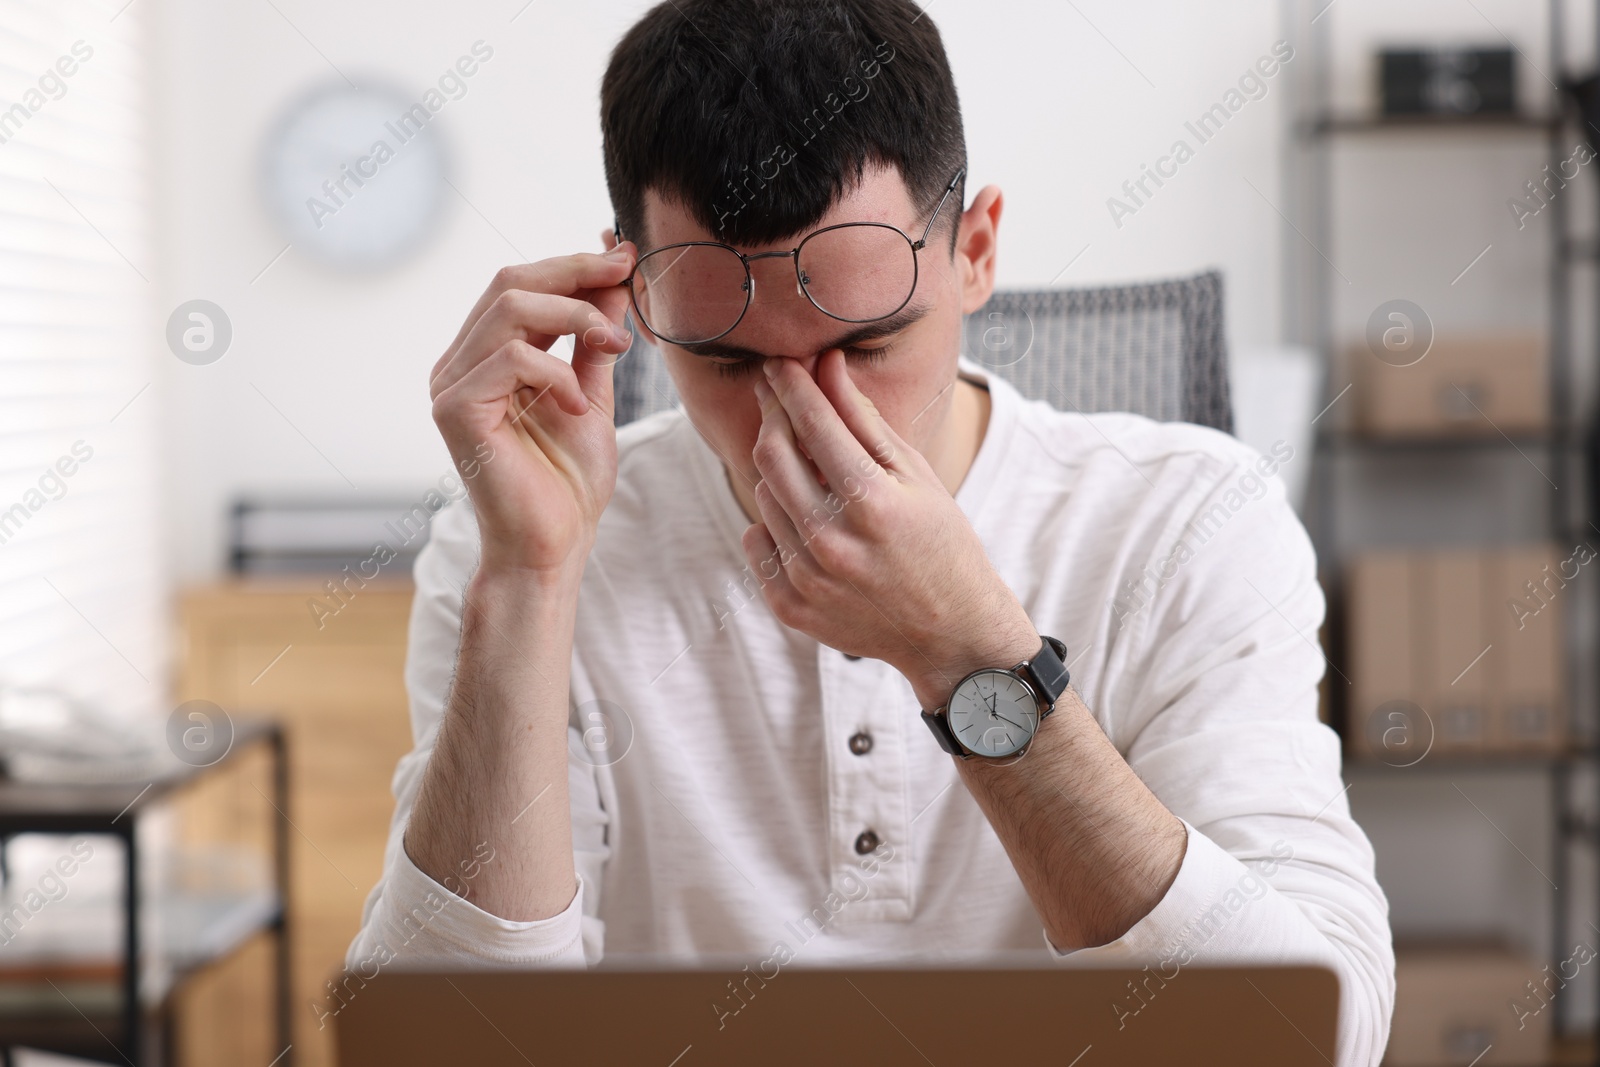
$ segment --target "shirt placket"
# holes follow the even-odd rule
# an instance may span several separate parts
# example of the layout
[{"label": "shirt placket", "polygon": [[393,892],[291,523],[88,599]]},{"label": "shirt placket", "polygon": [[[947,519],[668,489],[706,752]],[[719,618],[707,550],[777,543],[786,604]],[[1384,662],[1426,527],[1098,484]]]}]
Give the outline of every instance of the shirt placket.
[{"label": "shirt placket", "polygon": [[911,916],[911,863],[906,724],[909,715],[895,669],[878,660],[852,657],[820,645],[818,667],[823,719],[829,819],[828,849],[830,890],[843,899],[831,925],[844,926],[867,921],[907,921]]}]

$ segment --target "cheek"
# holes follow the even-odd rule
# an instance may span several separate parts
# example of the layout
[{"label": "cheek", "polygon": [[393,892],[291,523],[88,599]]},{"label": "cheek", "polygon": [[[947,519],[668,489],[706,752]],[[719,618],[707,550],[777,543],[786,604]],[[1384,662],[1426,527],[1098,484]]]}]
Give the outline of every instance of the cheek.
[{"label": "cheek", "polygon": [[915,442],[924,425],[937,423],[936,415],[941,402],[929,403],[939,386],[932,385],[925,369],[910,365],[910,360],[898,362],[892,360],[880,365],[852,369],[852,376],[858,387],[870,399],[884,418],[897,433],[909,442]]},{"label": "cheek", "polygon": [[745,467],[747,472],[755,470],[751,457],[760,431],[762,419],[759,406],[753,394],[730,396],[725,404],[707,414],[720,435],[719,444],[734,462]]},{"label": "cheek", "polygon": [[736,463],[747,467],[761,424],[760,408],[753,391],[755,376],[744,378],[725,378],[703,367],[689,367],[682,373],[674,372],[672,376],[684,405],[694,425],[715,445],[716,449]]}]

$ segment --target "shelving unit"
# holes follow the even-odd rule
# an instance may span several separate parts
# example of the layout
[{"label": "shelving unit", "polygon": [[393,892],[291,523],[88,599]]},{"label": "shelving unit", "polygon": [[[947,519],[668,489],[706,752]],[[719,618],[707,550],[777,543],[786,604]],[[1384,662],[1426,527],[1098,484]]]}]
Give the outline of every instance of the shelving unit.
[{"label": "shelving unit", "polygon": [[[1600,261],[1600,237],[1570,233],[1573,197],[1595,196],[1600,187],[1594,175],[1581,175],[1547,205],[1552,231],[1549,265],[1549,430],[1543,433],[1473,438],[1374,439],[1319,426],[1312,472],[1312,533],[1328,591],[1335,663],[1342,662],[1340,603],[1342,548],[1339,524],[1340,466],[1351,457],[1378,464],[1426,458],[1429,463],[1450,464],[1494,450],[1516,449],[1546,472],[1556,488],[1545,489],[1547,539],[1569,546],[1595,536],[1584,480],[1583,451],[1592,407],[1574,395],[1579,353],[1572,295],[1575,263]],[[1341,341],[1333,309],[1333,268],[1320,250],[1330,248],[1334,226],[1333,151],[1346,139],[1403,132],[1407,148],[1446,138],[1538,138],[1552,167],[1566,158],[1583,131],[1572,106],[1554,86],[1531,112],[1477,116],[1396,118],[1334,113],[1331,107],[1330,21],[1338,16],[1319,4],[1309,27],[1310,92],[1295,129],[1306,230],[1294,260],[1308,283],[1291,315],[1303,339],[1313,340],[1330,368],[1339,366],[1335,346]],[[1378,762],[1347,760],[1347,779],[1420,773],[1435,781],[1446,781],[1451,770],[1548,774],[1554,885],[1570,885],[1573,849],[1600,849],[1600,796],[1574,796],[1580,769],[1590,769],[1589,784],[1600,795],[1600,710],[1592,702],[1600,687],[1596,654],[1579,646],[1581,616],[1594,608],[1599,581],[1575,583],[1561,604],[1564,613],[1567,717],[1571,748],[1548,754],[1433,755],[1403,770]],[[1551,950],[1558,960],[1570,946],[1573,901],[1551,890]],[[1556,81],[1563,34],[1563,0],[1547,0],[1550,63],[1544,67]],[[1556,1038],[1565,1036],[1573,1001],[1558,996],[1553,1002]],[[1333,404],[1349,381],[1330,374],[1320,407]],[[1332,686],[1335,723],[1344,721],[1338,686]],[[1595,360],[1598,353],[1586,350],[1580,358]]]},{"label": "shelving unit", "polygon": [[[120,961],[63,969],[43,960],[36,976],[11,975],[0,989],[0,1056],[9,1065],[13,1048],[25,1047],[136,1067],[166,1061],[156,1040],[174,995],[191,977],[230,958],[258,933],[269,933],[275,940],[276,1025],[282,1048],[290,1045],[289,982],[287,781],[283,730],[271,720],[248,720],[237,723],[231,748],[219,761],[204,767],[190,767],[146,785],[49,785],[0,780],[0,842],[21,834],[106,835],[121,840],[124,865]],[[143,900],[137,827],[142,817],[257,746],[267,746],[272,757],[274,881],[271,887],[239,892],[170,892],[153,902]],[[159,911],[158,943],[147,944],[146,914]],[[291,1063],[290,1052],[279,1061],[280,1067]]]}]

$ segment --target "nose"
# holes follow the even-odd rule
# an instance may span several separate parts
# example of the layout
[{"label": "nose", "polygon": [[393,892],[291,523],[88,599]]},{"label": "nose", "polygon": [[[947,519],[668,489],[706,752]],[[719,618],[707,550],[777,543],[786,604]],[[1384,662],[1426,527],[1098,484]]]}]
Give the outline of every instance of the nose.
[{"label": "nose", "polygon": [[818,355],[812,355],[797,357],[782,357],[791,359],[805,370],[807,374],[815,379],[817,364],[820,358]]}]

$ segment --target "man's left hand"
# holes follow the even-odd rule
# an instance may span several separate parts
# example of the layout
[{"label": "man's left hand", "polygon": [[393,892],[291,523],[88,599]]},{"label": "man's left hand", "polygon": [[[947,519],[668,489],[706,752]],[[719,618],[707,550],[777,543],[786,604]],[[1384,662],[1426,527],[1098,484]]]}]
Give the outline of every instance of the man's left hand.
[{"label": "man's left hand", "polygon": [[766,602],[780,621],[839,651],[886,661],[907,677],[925,709],[942,703],[962,676],[981,667],[1009,667],[1037,652],[1040,639],[1022,606],[988,560],[975,530],[923,455],[904,441],[850,378],[843,353],[835,348],[819,359],[815,379],[787,358],[764,360],[766,379],[755,386],[764,416],[752,457],[762,478],[753,491],[763,521],[747,528],[741,541],[749,563],[762,582]]}]

